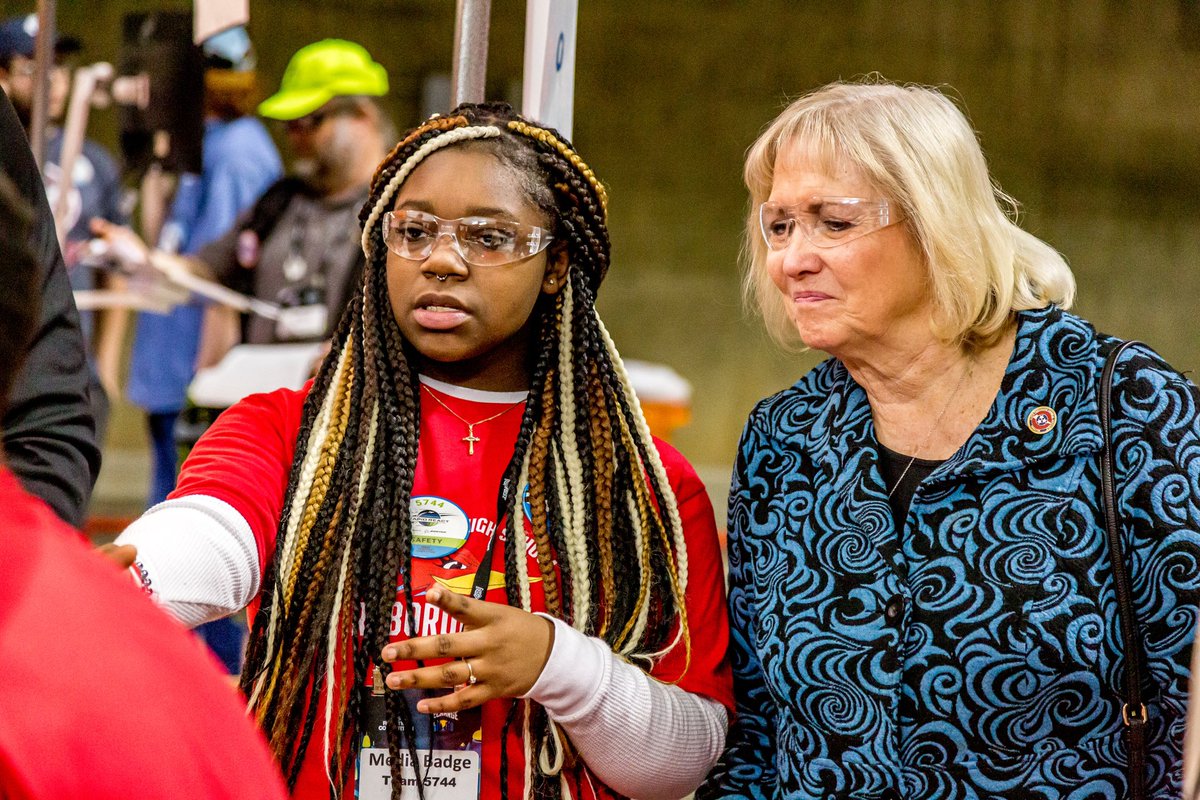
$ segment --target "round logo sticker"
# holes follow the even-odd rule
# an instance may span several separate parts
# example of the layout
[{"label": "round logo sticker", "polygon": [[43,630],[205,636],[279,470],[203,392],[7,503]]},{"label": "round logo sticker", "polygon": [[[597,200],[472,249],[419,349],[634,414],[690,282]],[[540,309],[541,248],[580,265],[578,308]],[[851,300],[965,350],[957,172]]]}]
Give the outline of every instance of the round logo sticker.
[{"label": "round logo sticker", "polygon": [[464,511],[451,501],[435,496],[420,496],[411,498],[410,511],[412,527],[412,557],[427,559],[446,557],[459,550],[465,543],[469,534],[469,521]]},{"label": "round logo sticker", "polygon": [[1030,431],[1038,435],[1043,435],[1050,432],[1056,426],[1057,420],[1057,414],[1052,408],[1045,406],[1039,406],[1031,411],[1027,418],[1027,426]]}]

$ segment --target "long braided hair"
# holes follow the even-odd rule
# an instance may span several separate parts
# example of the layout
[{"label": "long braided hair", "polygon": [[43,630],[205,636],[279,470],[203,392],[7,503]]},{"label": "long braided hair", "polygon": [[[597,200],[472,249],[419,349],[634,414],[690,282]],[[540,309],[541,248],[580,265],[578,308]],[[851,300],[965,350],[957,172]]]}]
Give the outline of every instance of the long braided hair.
[{"label": "long braided hair", "polygon": [[[549,217],[556,247],[566,248],[567,283],[558,294],[541,296],[534,311],[530,391],[514,452],[498,498],[497,521],[507,519],[504,555],[508,604],[531,611],[527,538],[533,538],[547,611],[646,669],[677,643],[691,651],[684,601],[689,567],[676,502],[619,355],[595,309],[596,293],[610,263],[605,189],[562,136],[516,116],[507,106],[466,104],[445,117],[434,117],[406,135],[379,166],[360,216],[366,269],[306,401],[272,561],[248,648],[241,686],[293,789],[316,730],[334,792],[343,787],[354,759],[353,735],[362,733],[360,692],[373,658],[386,646],[399,575],[409,630],[413,630],[410,504],[419,439],[418,356],[403,338],[389,303],[381,220],[407,176],[430,154],[448,147],[482,148],[516,171],[531,200]],[[513,705],[505,728],[519,721],[524,734],[526,796],[557,791],[568,759],[562,735],[539,707],[527,702]],[[388,692],[388,718],[412,738],[414,719],[398,692]],[[401,790],[398,736],[390,736],[394,792]],[[531,531],[527,535],[520,509],[526,499],[531,510]],[[503,749],[502,792],[506,795],[507,749]]]}]

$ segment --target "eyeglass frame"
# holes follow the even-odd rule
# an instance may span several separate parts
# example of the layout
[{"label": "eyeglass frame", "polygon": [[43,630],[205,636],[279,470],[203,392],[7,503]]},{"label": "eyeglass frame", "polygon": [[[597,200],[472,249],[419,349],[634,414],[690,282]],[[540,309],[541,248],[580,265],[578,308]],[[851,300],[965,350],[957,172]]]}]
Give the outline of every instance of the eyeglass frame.
[{"label": "eyeglass frame", "polygon": [[303,116],[282,122],[287,133],[296,134],[310,134],[321,128],[328,119],[338,116],[348,116],[357,114],[361,112],[361,105],[356,101],[347,97],[335,97],[326,104]]},{"label": "eyeglass frame", "polygon": [[[382,239],[389,252],[405,260],[422,263],[429,259],[443,237],[449,236],[454,251],[464,263],[473,266],[487,268],[503,266],[525,260],[543,251],[553,242],[555,237],[545,228],[512,220],[473,215],[454,219],[445,219],[430,213],[413,209],[401,209],[387,212],[382,217]],[[459,237],[458,230],[469,222],[491,223],[498,227],[513,229],[518,238],[526,241],[524,248],[530,250],[519,255],[514,250],[511,258],[502,261],[481,262],[468,255],[468,249]],[[392,223],[398,213],[418,215],[437,222],[437,234],[429,239],[425,255],[416,258],[397,251],[389,240],[389,234],[393,229]],[[491,251],[499,255],[511,255],[500,251]]]},{"label": "eyeglass frame", "polygon": [[[805,239],[815,246],[824,249],[836,248],[905,221],[903,215],[892,220],[890,200],[834,196],[815,196],[800,204],[785,204],[768,201],[759,204],[758,211],[759,231],[769,252],[776,253],[784,251],[790,246],[797,227],[803,231]],[[876,216],[873,221],[878,223],[875,227],[856,233],[851,230],[840,232],[844,238],[828,239],[819,242],[815,237],[820,227],[829,232],[824,222],[818,220],[814,225],[807,224],[804,220],[817,214],[828,203],[844,203],[865,204],[861,207],[874,211]],[[764,215],[769,205],[788,211],[793,225],[793,230],[781,246],[773,246]],[[811,208],[815,202],[816,211],[797,211],[806,204]],[[839,220],[857,226],[864,224],[861,220]]]}]

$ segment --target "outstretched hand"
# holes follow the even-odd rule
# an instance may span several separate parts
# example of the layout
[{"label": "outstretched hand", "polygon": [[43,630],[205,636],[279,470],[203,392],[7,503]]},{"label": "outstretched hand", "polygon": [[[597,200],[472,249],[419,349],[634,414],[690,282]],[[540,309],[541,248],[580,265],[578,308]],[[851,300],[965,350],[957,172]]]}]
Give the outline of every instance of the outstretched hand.
[{"label": "outstretched hand", "polygon": [[534,685],[548,660],[554,638],[554,624],[549,620],[509,606],[475,600],[452,592],[438,585],[429,589],[425,600],[443,610],[466,627],[463,632],[411,639],[386,646],[381,655],[384,662],[427,660],[445,658],[460,659],[435,666],[391,672],[385,684],[393,690],[415,688],[460,688],[444,696],[421,699],[416,708],[422,713],[457,711],[477,706],[491,699],[524,695]]},{"label": "outstretched hand", "polygon": [[150,251],[147,245],[131,228],[113,223],[100,218],[93,218],[88,225],[96,239],[104,244],[107,254],[118,261],[126,271],[135,275],[151,272]]}]

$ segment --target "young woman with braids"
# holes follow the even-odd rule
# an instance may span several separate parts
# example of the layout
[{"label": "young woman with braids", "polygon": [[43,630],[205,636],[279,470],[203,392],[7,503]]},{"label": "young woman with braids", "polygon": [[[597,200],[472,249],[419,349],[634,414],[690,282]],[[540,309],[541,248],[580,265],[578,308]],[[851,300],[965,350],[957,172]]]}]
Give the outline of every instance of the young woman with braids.
[{"label": "young woman with braids", "polygon": [[134,523],[118,542],[138,547],[137,573],[149,591],[188,625],[258,603],[241,685],[297,797],[350,796],[353,783],[361,800],[391,797],[458,798],[682,796],[699,784],[723,746],[731,695],[721,562],[710,505],[695,473],[675,450],[651,438],[614,345],[595,311],[596,293],[610,263],[605,190],[567,142],[500,107],[467,105],[410,131],[379,167],[362,214],[365,275],[316,380],[306,390],[254,396],[226,412],[194,448],[172,498]]}]

